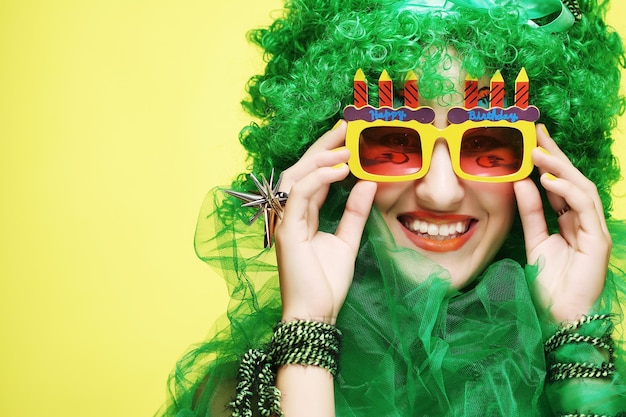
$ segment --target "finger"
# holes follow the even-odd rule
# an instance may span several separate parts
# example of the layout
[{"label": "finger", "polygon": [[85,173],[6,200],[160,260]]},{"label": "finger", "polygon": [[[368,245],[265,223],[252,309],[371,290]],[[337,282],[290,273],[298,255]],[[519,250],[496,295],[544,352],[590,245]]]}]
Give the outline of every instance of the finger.
[{"label": "finger", "polygon": [[552,174],[557,177],[567,180],[573,183],[579,188],[590,194],[590,197],[596,197],[600,200],[597,196],[597,189],[594,183],[585,177],[576,167],[572,165],[569,159],[564,159],[541,150],[540,147],[534,150],[532,155],[534,163],[539,167],[541,174],[548,173]]},{"label": "finger", "polygon": [[324,150],[331,150],[344,145],[345,143],[345,138],[347,127],[347,122],[341,119],[333,128],[322,135],[318,140],[314,142],[304,155],[311,153],[315,153]]},{"label": "finger", "polygon": [[[540,149],[536,149],[533,153],[533,160],[540,170],[540,174],[550,173],[559,178],[570,181],[585,192],[588,197],[592,198],[597,214],[600,218],[604,219],[604,210],[595,184],[588,179],[573,165],[569,159],[560,149],[553,139],[549,137],[545,128],[538,128],[538,143],[546,152],[540,152]],[[551,194],[547,194],[553,209],[557,211],[565,207],[565,201]],[[604,227],[604,228],[608,236],[608,228]]]},{"label": "finger", "polygon": [[297,182],[317,169],[325,167],[331,167],[346,163],[349,159],[350,153],[344,146],[330,150],[324,150],[304,156],[294,165],[283,172],[280,186],[280,190],[289,193],[293,184]]},{"label": "finger", "polygon": [[[538,167],[540,175],[548,173],[554,173],[555,166],[558,162],[561,170],[563,164],[571,164],[567,157],[550,137],[547,130],[544,125],[537,125],[537,136],[538,148],[534,149],[532,153],[532,157],[534,164]],[[548,193],[547,196],[550,205],[555,212],[566,207],[566,203],[564,199],[558,196]]]},{"label": "finger", "polygon": [[[541,183],[547,191],[562,198],[570,208],[570,212],[564,214],[560,219],[565,220],[567,215],[570,218],[576,215],[575,224],[582,229],[582,231],[592,235],[600,234],[605,235],[604,231],[606,227],[603,215],[599,216],[594,200],[590,197],[586,191],[581,189],[575,184],[570,181],[559,178],[551,174],[545,174],[540,178]],[[560,222],[563,232],[568,231],[560,220]],[[568,241],[570,236],[565,236]]]},{"label": "finger", "polygon": [[[293,185],[318,169],[325,167],[339,167],[345,164],[349,158],[350,153],[344,145],[347,122],[340,120],[334,127],[319,138],[303,155],[295,164],[281,173],[281,179],[278,191],[285,192],[291,196]],[[308,204],[312,202],[310,198],[306,202],[286,204],[285,209],[287,219],[294,221],[307,219]],[[316,206],[321,206],[326,196],[328,185],[320,187],[317,191],[318,197]],[[285,217],[284,213],[282,218],[276,220],[276,228],[279,229]],[[315,219],[312,226],[317,228],[317,214],[308,216]],[[288,206],[296,207],[292,210],[288,210]],[[295,213],[290,217],[289,212]],[[289,198],[292,202],[296,198]],[[318,211],[319,207],[312,211]],[[309,228],[303,228],[303,232]],[[317,184],[321,186],[322,182]]]},{"label": "finger", "polygon": [[[518,209],[523,229],[526,250],[529,255],[537,246],[549,237],[549,234],[543,210],[543,206],[540,193],[533,181],[529,179],[524,179],[513,184],[517,201]],[[534,262],[534,259],[529,259],[529,262]]]},{"label": "finger", "polygon": [[[319,209],[324,198],[319,198],[320,195],[325,197],[331,183],[343,180],[348,174],[349,170],[346,163],[334,168],[330,167],[321,168],[314,171],[295,184],[292,188],[284,210],[282,221],[278,225],[278,229],[287,229],[292,233],[297,233],[299,240],[308,238],[317,231]],[[306,232],[305,236],[300,233]]]},{"label": "finger", "polygon": [[351,191],[346,204],[345,210],[337,229],[335,235],[353,249],[355,255],[358,250],[364,227],[372,207],[373,201],[377,188],[377,183],[366,181],[358,181]]},{"label": "finger", "polygon": [[542,124],[538,124],[536,127],[537,131],[537,139],[538,145],[548,151],[548,154],[553,155],[565,161],[570,161],[566,154],[562,151],[550,135],[546,127]]},{"label": "finger", "polygon": [[283,178],[280,189],[282,191],[289,192],[291,185],[315,169],[324,166],[333,166],[347,161],[349,157],[349,152],[345,146],[345,137],[347,124],[344,120],[340,120],[333,128],[325,133],[316,141],[311,146],[302,156],[298,162],[283,172]]}]

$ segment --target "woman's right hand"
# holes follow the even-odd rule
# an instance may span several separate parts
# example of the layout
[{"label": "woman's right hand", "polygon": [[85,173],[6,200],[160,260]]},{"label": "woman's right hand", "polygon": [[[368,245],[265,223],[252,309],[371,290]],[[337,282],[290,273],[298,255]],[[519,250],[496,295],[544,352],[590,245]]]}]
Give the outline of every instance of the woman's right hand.
[{"label": "woman's right hand", "polygon": [[338,126],[326,133],[312,145],[297,163],[283,172],[280,190],[290,194],[281,219],[276,226],[275,239],[284,321],[303,320],[315,320],[334,324],[352,281],[355,261],[365,223],[369,214],[376,189],[376,183],[360,181],[351,190],[344,213],[334,234],[318,231],[319,211],[327,196],[330,184],[345,179],[349,173],[348,165],[349,151],[344,147],[346,128],[346,122],[341,122]]}]

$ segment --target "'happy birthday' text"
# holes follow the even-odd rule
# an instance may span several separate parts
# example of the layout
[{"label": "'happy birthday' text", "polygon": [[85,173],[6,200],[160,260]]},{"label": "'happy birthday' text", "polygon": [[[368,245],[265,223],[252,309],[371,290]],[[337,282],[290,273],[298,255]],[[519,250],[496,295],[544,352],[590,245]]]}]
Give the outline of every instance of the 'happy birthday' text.
[{"label": "'happy birthday' text", "polygon": [[502,109],[492,108],[494,109],[486,110],[480,109],[468,111],[468,117],[470,121],[496,121],[505,120],[513,123],[517,121],[520,117],[514,112],[508,112]]},{"label": "'happy birthday' text", "polygon": [[403,121],[405,120],[407,116],[404,110],[386,110],[382,111],[378,109],[374,109],[369,111],[371,119],[371,121],[378,120],[392,121],[396,120]]}]

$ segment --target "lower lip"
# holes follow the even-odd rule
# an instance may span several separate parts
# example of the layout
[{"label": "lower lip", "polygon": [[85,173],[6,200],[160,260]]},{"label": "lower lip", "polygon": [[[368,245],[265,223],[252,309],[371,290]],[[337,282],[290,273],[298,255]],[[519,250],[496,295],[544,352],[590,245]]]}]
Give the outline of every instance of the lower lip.
[{"label": "lower lip", "polygon": [[471,237],[476,229],[475,225],[478,222],[472,222],[467,232],[457,237],[443,240],[430,239],[414,233],[401,224],[400,225],[402,230],[410,241],[416,246],[424,250],[432,252],[444,252],[455,251],[461,248]]}]

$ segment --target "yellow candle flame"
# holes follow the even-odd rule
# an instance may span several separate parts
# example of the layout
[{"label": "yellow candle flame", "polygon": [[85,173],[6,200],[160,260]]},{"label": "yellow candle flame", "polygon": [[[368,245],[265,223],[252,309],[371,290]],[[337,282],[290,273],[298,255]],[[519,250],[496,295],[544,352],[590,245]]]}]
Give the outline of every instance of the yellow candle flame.
[{"label": "yellow candle flame", "polygon": [[499,70],[498,69],[491,79],[491,83],[500,82],[504,82],[504,80]]},{"label": "yellow candle flame", "polygon": [[360,67],[355,74],[354,79],[354,81],[366,81],[364,73]]},{"label": "yellow candle flame", "polygon": [[525,82],[529,82],[529,79],[526,71],[524,67],[522,67],[516,79],[516,83]]}]

